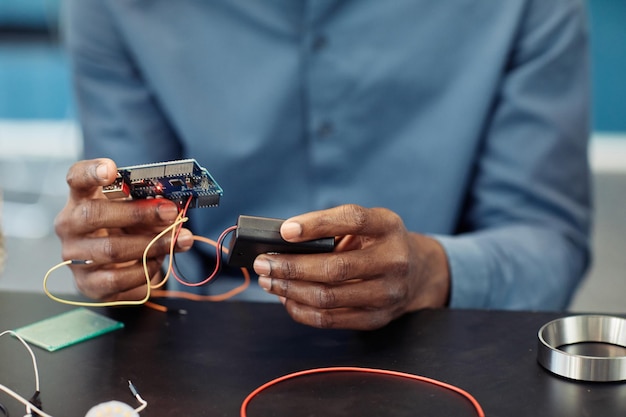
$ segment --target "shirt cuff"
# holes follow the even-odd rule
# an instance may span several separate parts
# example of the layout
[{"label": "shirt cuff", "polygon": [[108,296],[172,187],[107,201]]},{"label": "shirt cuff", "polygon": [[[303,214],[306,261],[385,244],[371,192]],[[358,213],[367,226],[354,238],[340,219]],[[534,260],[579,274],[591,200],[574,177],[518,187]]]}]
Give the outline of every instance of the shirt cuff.
[{"label": "shirt cuff", "polygon": [[450,296],[449,307],[454,308],[486,308],[488,304],[490,288],[490,276],[487,258],[484,252],[474,239],[467,237],[459,237],[434,235],[433,237],[442,245],[447,255],[450,272]]}]

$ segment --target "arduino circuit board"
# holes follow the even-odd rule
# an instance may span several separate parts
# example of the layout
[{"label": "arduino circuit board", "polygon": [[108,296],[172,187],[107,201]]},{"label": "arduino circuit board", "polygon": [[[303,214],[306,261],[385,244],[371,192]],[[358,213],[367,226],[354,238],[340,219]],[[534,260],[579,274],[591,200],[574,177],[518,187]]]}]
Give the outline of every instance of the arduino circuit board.
[{"label": "arduino circuit board", "polygon": [[195,159],[180,160],[147,164],[119,168],[115,181],[110,185],[102,187],[104,194],[111,199],[121,198],[130,199],[163,198],[171,200],[182,206],[192,197],[189,208],[197,208],[218,206],[223,192],[220,186],[206,169],[200,166]]}]

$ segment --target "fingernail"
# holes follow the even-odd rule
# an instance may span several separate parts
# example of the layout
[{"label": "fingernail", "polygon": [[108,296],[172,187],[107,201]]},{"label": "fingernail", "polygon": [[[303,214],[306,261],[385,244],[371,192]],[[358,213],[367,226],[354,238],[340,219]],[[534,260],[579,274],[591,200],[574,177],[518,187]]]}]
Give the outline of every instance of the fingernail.
[{"label": "fingernail", "polygon": [[96,168],[96,173],[99,178],[103,180],[107,180],[108,178],[108,165],[106,164],[99,164]]},{"label": "fingernail", "polygon": [[300,224],[295,222],[286,222],[282,224],[280,231],[283,238],[287,239],[296,238],[300,236],[302,232],[302,228]]},{"label": "fingernail", "polygon": [[271,288],[271,278],[270,278],[266,276],[260,276],[258,279],[258,283],[261,288],[266,291],[269,291]]},{"label": "fingernail", "polygon": [[193,235],[190,231],[186,229],[181,229],[180,233],[176,242],[177,247],[180,249],[186,250],[190,248],[193,244],[194,240],[193,239]]},{"label": "fingernail", "polygon": [[253,268],[255,272],[259,275],[269,275],[271,271],[271,267],[269,262],[265,259],[260,259],[256,258],[253,264]]},{"label": "fingernail", "polygon": [[157,205],[157,212],[160,218],[165,221],[171,221],[175,220],[178,215],[178,209],[175,204],[167,203]]},{"label": "fingernail", "polygon": [[286,298],[281,296],[278,297],[278,298],[280,302],[281,302],[284,306],[286,302]]}]

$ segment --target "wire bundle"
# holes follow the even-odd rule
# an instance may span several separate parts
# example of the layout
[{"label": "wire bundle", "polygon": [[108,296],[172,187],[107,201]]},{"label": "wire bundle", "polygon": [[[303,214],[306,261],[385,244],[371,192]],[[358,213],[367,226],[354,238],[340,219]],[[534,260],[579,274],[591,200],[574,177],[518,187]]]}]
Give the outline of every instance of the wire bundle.
[{"label": "wire bundle", "polygon": [[[173,297],[190,299],[196,301],[222,301],[230,298],[246,290],[250,282],[250,275],[246,268],[241,268],[245,280],[242,284],[223,294],[215,295],[200,295],[188,293],[181,291],[173,291],[159,290],[168,282],[170,275],[183,285],[190,287],[195,287],[207,285],[217,277],[221,269],[222,263],[222,254],[228,252],[223,243],[228,234],[235,230],[237,226],[232,226],[223,231],[216,241],[200,236],[194,235],[192,240],[202,242],[214,246],[216,250],[216,261],[214,270],[209,276],[198,282],[192,282],[183,276],[176,264],[176,255],[175,248],[178,237],[184,223],[188,221],[187,212],[193,197],[190,197],[180,211],[174,222],[154,237],[148,244],[143,252],[142,261],[146,282],[146,294],[142,299],[104,302],[86,302],[66,300],[54,295],[49,291],[47,283],[52,272],[64,266],[71,265],[91,265],[93,260],[66,260],[54,266],[47,271],[43,280],[43,289],[48,297],[58,302],[71,305],[90,307],[104,307],[128,305],[144,305],[162,311],[167,311],[167,307],[156,304],[149,301],[151,297]],[[165,276],[158,283],[152,283],[148,266],[148,252],[157,241],[168,233],[172,234],[169,252],[169,260]]]}]

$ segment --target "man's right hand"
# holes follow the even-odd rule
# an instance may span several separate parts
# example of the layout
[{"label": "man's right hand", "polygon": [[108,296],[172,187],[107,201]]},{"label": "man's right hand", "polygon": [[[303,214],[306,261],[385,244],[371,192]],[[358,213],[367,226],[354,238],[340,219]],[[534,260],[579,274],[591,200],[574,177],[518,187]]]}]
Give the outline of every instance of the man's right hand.
[{"label": "man's right hand", "polygon": [[[178,214],[178,206],[167,199],[151,199],[130,201],[120,200],[109,200],[102,191],[102,187],[113,183],[117,174],[117,167],[112,160],[103,158],[76,162],[68,171],[67,182],[70,188],[68,202],[55,219],[55,230],[62,243],[62,256],[64,260],[92,260],[90,265],[71,265],[78,289],[88,297],[103,301],[138,300],[145,296],[147,282],[142,260],[145,248],[155,236],[174,222]],[[153,245],[148,253],[148,271],[153,282],[161,279],[161,266],[165,256],[170,252],[171,234],[167,233]],[[176,251],[187,251],[194,243],[190,230],[182,229],[177,240]]]}]

